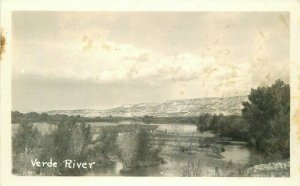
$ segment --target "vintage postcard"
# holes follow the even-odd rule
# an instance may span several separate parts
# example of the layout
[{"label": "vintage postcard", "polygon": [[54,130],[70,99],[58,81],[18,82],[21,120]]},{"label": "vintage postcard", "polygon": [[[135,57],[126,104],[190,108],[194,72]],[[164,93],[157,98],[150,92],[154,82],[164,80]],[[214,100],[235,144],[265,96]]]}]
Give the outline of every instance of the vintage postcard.
[{"label": "vintage postcard", "polygon": [[299,32],[300,28],[299,3],[291,1],[284,3],[276,2],[263,4],[256,1],[249,1],[242,4],[209,3],[205,1],[185,3],[177,2],[164,4],[149,2],[140,3],[115,1],[110,3],[102,1],[88,5],[80,3],[69,4],[33,3],[12,3],[6,2],[2,3],[1,76],[1,185],[79,184],[118,185],[122,184],[147,185],[159,184],[180,185],[189,183],[193,185],[266,185],[299,185],[300,170],[299,157],[299,71]]}]

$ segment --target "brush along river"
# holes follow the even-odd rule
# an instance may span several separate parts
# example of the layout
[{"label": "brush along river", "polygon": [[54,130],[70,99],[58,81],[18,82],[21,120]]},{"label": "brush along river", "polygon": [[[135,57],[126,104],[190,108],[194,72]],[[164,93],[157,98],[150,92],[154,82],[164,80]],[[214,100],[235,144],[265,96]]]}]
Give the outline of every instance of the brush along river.
[{"label": "brush along river", "polygon": [[[220,145],[213,140],[216,136],[211,131],[199,132],[194,124],[189,124],[185,123],[179,124],[151,124],[139,123],[131,124],[127,122],[112,123],[106,122],[94,122],[88,123],[91,126],[92,138],[95,139],[99,136],[103,127],[107,126],[121,128],[121,132],[118,133],[117,142],[119,144],[125,134],[142,126],[147,126],[158,142],[161,140],[165,141],[163,148],[159,155],[165,162],[154,165],[141,167],[128,171],[122,171],[123,165],[116,155],[111,157],[110,156],[111,162],[104,166],[98,163],[85,175],[92,176],[151,176],[241,176],[248,165],[260,155],[254,149],[247,146],[247,142],[229,141],[224,145]],[[34,123],[34,128],[36,128],[43,134],[48,133],[55,130],[55,125],[50,125],[46,123]],[[15,133],[18,127],[18,124],[12,124],[13,133]],[[204,142],[204,147],[199,148],[199,138]],[[206,148],[206,144],[210,144]]]},{"label": "brush along river", "polygon": [[[199,148],[199,138],[209,142],[216,137],[211,131],[199,132],[194,124],[146,124],[150,127],[154,127],[152,133],[156,138],[156,140],[162,140],[166,141],[160,154],[164,161],[164,163],[160,164],[136,168],[132,170],[124,172],[122,171],[123,167],[122,163],[116,158],[112,158],[113,163],[108,166],[95,167],[88,175],[99,176],[120,176],[124,175],[129,176],[239,176],[245,168],[254,158],[258,156],[257,152],[253,149],[247,146],[246,142],[230,141],[225,145],[221,145],[214,142],[212,144],[213,147],[222,148],[221,152],[211,147],[207,147]],[[128,125],[127,122],[115,124],[116,123],[98,122],[90,123],[92,128],[94,138],[96,138],[101,127],[104,126]],[[122,141],[122,136],[125,134],[119,133],[118,136],[118,141]],[[140,124],[135,124],[133,126],[137,126]]]}]

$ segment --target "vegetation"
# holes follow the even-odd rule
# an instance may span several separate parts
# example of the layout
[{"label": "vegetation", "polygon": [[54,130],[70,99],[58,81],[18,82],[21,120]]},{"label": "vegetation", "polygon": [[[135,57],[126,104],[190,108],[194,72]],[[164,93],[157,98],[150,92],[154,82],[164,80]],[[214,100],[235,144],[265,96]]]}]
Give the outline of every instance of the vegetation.
[{"label": "vegetation", "polygon": [[[162,132],[154,132],[158,125],[148,125],[152,123],[189,123],[197,125],[198,130],[202,131],[211,130],[224,139],[230,139],[247,141],[263,154],[250,162],[251,166],[267,163],[289,158],[289,140],[290,86],[279,79],[273,85],[252,89],[248,97],[248,101],[243,103],[242,116],[231,116],[203,114],[198,117],[159,117],[147,116],[132,118],[110,116],[91,118],[76,116],[39,114],[34,112],[24,114],[16,111],[12,113],[12,123],[18,123],[17,128],[14,132],[12,143],[13,165],[13,173],[20,175],[53,175],[72,176],[85,174],[88,169],[65,169],[61,163],[57,168],[39,168],[31,166],[31,159],[37,158],[41,161],[48,161],[52,159],[56,162],[61,162],[66,159],[71,159],[80,162],[96,161],[97,165],[108,166],[114,161],[120,161],[123,166],[123,172],[127,172],[137,168],[163,163],[160,153],[165,145],[168,154],[186,155],[190,158],[183,167],[179,167],[181,176],[198,176],[203,175],[204,167],[209,165],[215,168],[214,176],[234,176],[242,174],[246,166],[223,161],[212,156],[206,160],[191,159],[192,153],[184,153],[185,151],[197,153],[206,148],[214,147],[213,151],[221,152],[225,149],[216,146],[214,137],[207,137],[199,138],[200,146],[193,146],[194,133],[189,136],[181,136],[180,131],[174,133]],[[92,129],[88,122],[115,122],[128,121],[129,124],[119,124],[112,126],[98,126]],[[49,128],[46,133],[38,130],[37,124],[46,123]],[[172,143],[178,143],[179,151],[172,151]],[[165,138],[172,142],[164,145]]]},{"label": "vegetation", "polygon": [[101,131],[101,133],[95,141],[94,152],[97,158],[98,156],[102,161],[107,162],[108,158],[110,154],[116,154],[118,150],[117,141],[118,131],[116,127],[103,127]]},{"label": "vegetation", "polygon": [[249,126],[247,122],[240,116],[233,116],[215,115],[205,114],[199,116],[199,122],[197,125],[198,130],[202,131],[211,130],[223,137],[231,137],[232,139],[241,140],[247,140],[248,138]]},{"label": "vegetation", "polygon": [[18,173],[22,175],[26,172],[29,171],[33,171],[33,169],[31,165],[30,164],[30,159],[36,156],[37,152],[36,150],[40,145],[40,141],[36,139],[41,138],[41,133],[37,131],[38,130],[32,127],[34,126],[26,121],[25,121],[19,124],[19,126],[12,143],[13,168],[12,172],[14,173]]},{"label": "vegetation", "polygon": [[120,159],[123,164],[123,171],[128,171],[134,168],[152,165],[154,164],[158,164],[162,162],[162,160],[159,156],[159,152],[162,150],[163,142],[157,143],[152,134],[147,130],[142,128],[138,130],[138,131],[125,134],[125,135],[120,145],[120,150],[119,155]]},{"label": "vegetation", "polygon": [[[63,121],[59,124],[54,132],[49,135],[48,139],[44,145],[41,154],[40,159],[46,161],[52,157],[54,161],[61,162],[67,159],[75,160],[78,162],[86,162],[88,159],[89,149],[89,145],[91,142],[90,127],[82,123],[76,123],[76,119],[69,120]],[[83,169],[66,169],[63,164],[58,164],[58,170],[54,173],[57,175],[79,175],[83,174]]]},{"label": "vegetation", "polygon": [[[151,123],[157,123],[161,124],[168,123],[185,123],[196,124],[198,121],[198,117],[157,117],[145,115],[146,116],[140,117],[115,117],[111,116],[105,117],[96,117],[92,118],[88,117],[82,117],[77,118],[78,123],[79,122],[108,122],[115,123],[123,121],[127,121],[133,124],[140,122],[148,124]],[[12,111],[12,123],[19,123],[22,121],[27,120],[31,123],[38,123],[42,122],[51,123],[55,123],[59,122],[68,118],[77,117],[75,116],[69,116],[64,114],[60,114],[50,115],[46,113],[41,113],[41,114],[34,112],[27,113],[23,113],[16,111]]]},{"label": "vegetation", "polygon": [[243,103],[242,116],[234,116],[212,115],[208,114],[200,115],[197,126],[199,130],[212,130],[221,136],[229,137],[240,140],[246,140],[250,142],[250,144],[254,145],[258,151],[271,155],[275,158],[289,158],[289,147],[290,101],[290,89],[289,85],[278,79],[272,86],[259,87],[256,89],[252,89],[248,97],[249,101]]},{"label": "vegetation", "polygon": [[243,118],[246,120],[250,127],[249,132],[249,140],[255,145],[258,150],[279,158],[288,158],[290,149],[289,145],[290,115],[290,89],[289,85],[278,79],[273,85],[265,87],[259,87],[256,89],[252,89],[250,94],[248,97],[250,101],[243,103],[244,108],[243,111]]},{"label": "vegetation", "polygon": [[[231,161],[224,161],[217,159],[209,157],[195,157],[194,159],[187,161],[187,163],[179,167],[179,172],[181,176],[188,177],[210,176],[217,177],[239,177],[243,176],[244,172],[246,169],[245,165],[240,164],[238,163],[234,163]],[[207,167],[211,167],[211,171],[208,173],[206,169]]]},{"label": "vegetation", "polygon": [[[100,127],[101,131],[98,137],[94,140],[92,140],[91,128],[90,125],[80,122],[80,117],[62,117],[60,121],[56,121],[52,123],[50,132],[43,135],[36,129],[32,123],[26,122],[21,122],[16,132],[13,136],[13,173],[20,175],[29,175],[33,174],[42,175],[76,176],[85,174],[88,169],[65,168],[62,162],[67,159],[74,160],[77,162],[96,162],[100,166],[110,166],[112,157],[120,158],[125,171],[135,167],[141,167],[161,163],[162,159],[159,157],[159,153],[162,149],[163,141],[157,143],[154,137],[151,133],[157,126],[141,125],[126,125],[106,126]],[[43,162],[49,161],[51,158],[53,162],[59,162],[57,168],[35,167],[31,166],[31,160],[36,158]],[[120,138],[121,143],[119,145],[117,139],[119,133],[126,134]],[[53,125],[57,127],[52,128]]]},{"label": "vegetation", "polygon": [[48,161],[51,159],[56,162],[62,162],[67,159],[77,160],[83,162],[87,160],[89,149],[89,144],[91,143],[90,126],[86,125],[83,123],[76,123],[76,117],[68,120],[63,120],[58,124],[56,129],[52,133],[43,135],[35,129],[31,123],[21,123],[18,128],[18,132],[13,137],[13,172],[17,174],[28,174],[29,171],[34,171],[38,174],[45,175],[79,175],[83,174],[83,170],[77,169],[68,169],[64,168],[62,163],[58,164],[57,168],[48,169],[42,167],[38,168],[31,165],[31,159],[39,158],[42,161]]}]

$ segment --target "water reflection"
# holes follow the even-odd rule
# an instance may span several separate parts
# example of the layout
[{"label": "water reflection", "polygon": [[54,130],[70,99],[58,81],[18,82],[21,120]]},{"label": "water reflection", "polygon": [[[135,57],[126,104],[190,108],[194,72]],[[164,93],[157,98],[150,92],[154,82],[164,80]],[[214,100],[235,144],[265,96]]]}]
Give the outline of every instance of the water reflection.
[{"label": "water reflection", "polygon": [[241,145],[226,145],[224,146],[225,150],[223,153],[220,154],[224,156],[224,161],[231,161],[235,163],[238,163],[245,164],[249,162],[251,155],[251,149],[248,147]]},{"label": "water reflection", "polygon": [[196,125],[184,124],[152,124],[150,125],[155,125],[159,127],[156,129],[164,132],[166,131],[168,133],[177,133],[188,134],[197,133],[198,131],[197,132],[197,127]]},{"label": "water reflection", "polygon": [[[225,158],[221,159],[202,157],[198,155],[191,155],[185,154],[184,156],[179,152],[174,150],[174,146],[178,145],[176,139],[180,137],[182,144],[186,143],[190,144],[192,141],[196,148],[198,144],[197,137],[212,137],[215,135],[208,131],[201,133],[198,131],[196,125],[192,124],[149,124],[157,126],[156,130],[168,135],[168,139],[161,155],[165,162],[164,164],[155,165],[147,167],[140,167],[128,172],[123,172],[121,171],[123,167],[122,163],[117,161],[105,166],[97,166],[87,175],[96,176],[181,176],[180,168],[186,166],[187,163],[193,160],[198,159],[201,163],[201,176],[214,176],[218,171],[215,165],[220,164],[220,161],[225,162],[231,162],[239,164],[247,164],[258,154],[254,150],[246,146],[246,144],[242,142],[236,142],[232,144],[223,146],[226,150],[220,154]],[[89,123],[94,131],[94,137],[96,137],[103,126],[115,126],[121,124],[129,124],[127,123],[94,122],[95,123]],[[49,131],[49,125],[40,123],[33,126],[42,131]],[[17,130],[17,125],[13,125],[13,129]],[[188,136],[194,136],[193,140]],[[120,138],[122,135],[118,134]]]},{"label": "water reflection", "polygon": [[112,164],[104,166],[97,166],[97,164],[93,167],[95,168],[91,171],[87,173],[87,176],[121,176],[120,171],[122,170],[123,166],[121,162],[113,162]]},{"label": "water reflection", "polygon": [[[245,143],[241,142],[237,142],[229,145],[224,145],[225,151],[220,154],[225,158],[221,159],[200,156],[196,154],[192,155],[187,154],[183,155],[180,152],[172,150],[170,152],[170,147],[175,143],[171,141],[168,146],[167,144],[164,149],[168,149],[168,153],[162,152],[161,156],[165,160],[165,164],[154,165],[146,167],[141,167],[130,171],[124,172],[122,170],[122,162],[116,162],[109,166],[105,167],[99,167],[95,170],[89,175],[122,176],[181,176],[180,168],[186,166],[188,162],[193,161],[197,159],[200,163],[201,172],[200,176],[217,176],[221,173],[221,169],[223,165],[222,162],[230,162],[244,165],[249,163],[250,159],[254,152],[251,148],[247,147]],[[209,131],[202,133],[198,132],[197,127],[191,124],[149,124],[152,125],[156,125],[158,126],[156,130],[160,131],[166,134],[179,134],[183,136],[187,134],[186,136],[190,136],[190,134],[196,134],[196,137],[212,137],[215,135]],[[105,125],[115,125],[117,124],[105,123]],[[97,128],[97,124],[95,124],[91,127]]]}]

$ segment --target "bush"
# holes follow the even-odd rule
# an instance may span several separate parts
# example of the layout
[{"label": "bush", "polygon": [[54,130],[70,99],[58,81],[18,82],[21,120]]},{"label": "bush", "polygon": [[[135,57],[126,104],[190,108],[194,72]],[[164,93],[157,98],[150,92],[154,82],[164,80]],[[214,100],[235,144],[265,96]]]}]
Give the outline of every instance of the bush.
[{"label": "bush", "polygon": [[96,156],[100,156],[99,155],[106,159],[107,159],[109,154],[112,154],[117,152],[117,145],[118,129],[117,131],[116,127],[102,127],[101,132],[101,133],[96,140],[95,143],[96,144],[94,148],[95,154]]},{"label": "bush", "polygon": [[156,144],[156,141],[152,135],[148,130],[142,128],[137,131],[128,133],[124,136],[120,145],[120,150],[119,157],[123,165],[123,169],[126,171],[137,167],[147,166],[149,165],[161,163],[162,159],[159,156],[160,151],[162,150],[163,142],[159,143],[161,144]]},{"label": "bush", "polygon": [[89,145],[91,142],[90,126],[83,123],[77,123],[77,119],[76,117],[70,118],[66,120],[62,120],[57,126],[56,130],[55,130],[50,134],[45,135],[43,138],[43,147],[39,157],[41,161],[47,161],[51,158],[59,164],[57,169],[54,168],[51,172],[45,168],[40,168],[37,173],[45,175],[60,175],[67,176],[71,175],[73,176],[80,175],[84,174],[85,169],[70,169],[64,168],[64,164],[62,162],[67,159],[75,160],[78,162],[87,162],[89,155]]},{"label": "bush", "polygon": [[221,136],[232,137],[230,138],[241,140],[247,140],[248,138],[249,125],[248,124],[241,116],[231,116],[215,115],[205,114],[199,116],[199,121],[197,126],[198,130],[202,131],[205,130],[213,130],[213,131]]},{"label": "bush", "polygon": [[41,138],[41,133],[36,129],[32,127],[34,126],[26,121],[22,121],[24,122],[20,123],[16,134],[13,136],[12,141],[12,146],[13,168],[13,173],[23,175],[27,175],[29,172],[34,170],[30,164],[30,159],[36,157],[39,151],[38,150],[40,143],[39,139]]}]

